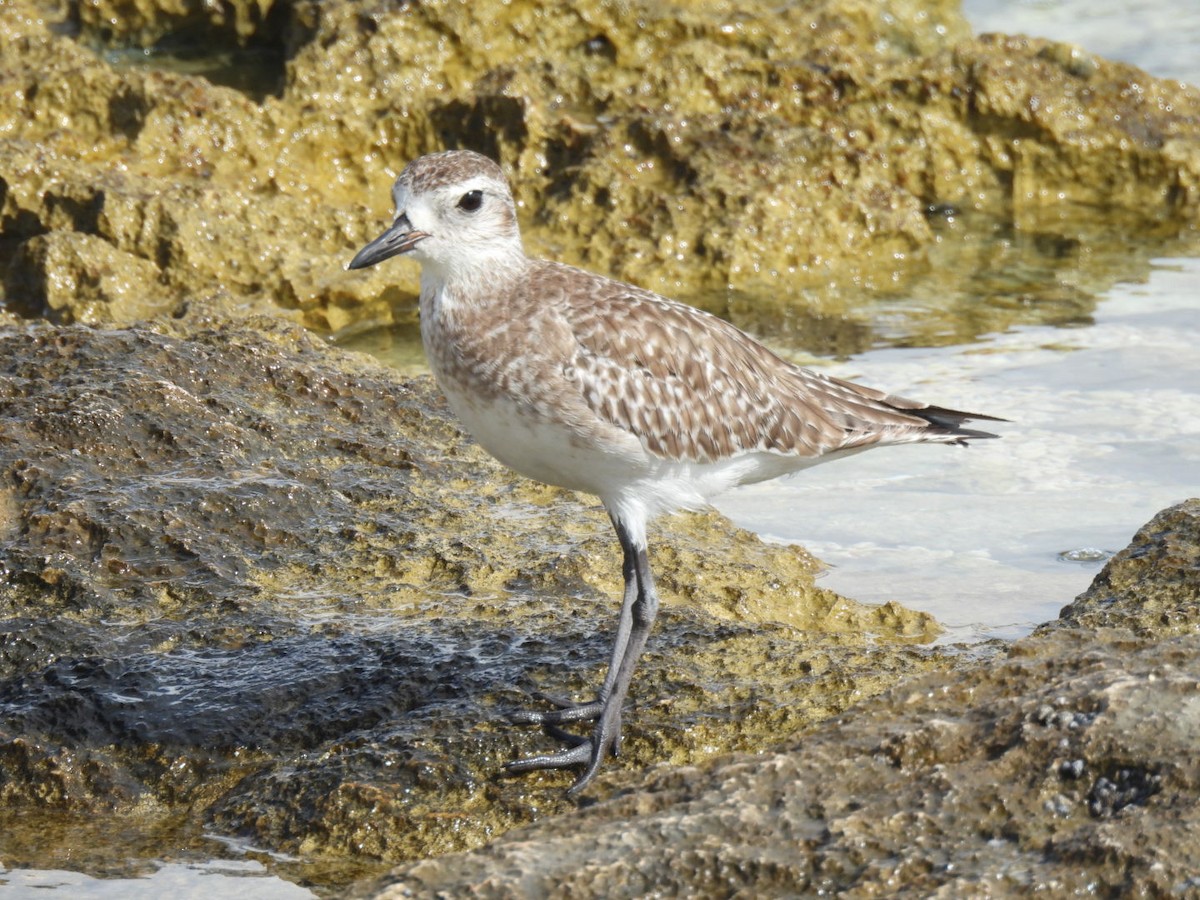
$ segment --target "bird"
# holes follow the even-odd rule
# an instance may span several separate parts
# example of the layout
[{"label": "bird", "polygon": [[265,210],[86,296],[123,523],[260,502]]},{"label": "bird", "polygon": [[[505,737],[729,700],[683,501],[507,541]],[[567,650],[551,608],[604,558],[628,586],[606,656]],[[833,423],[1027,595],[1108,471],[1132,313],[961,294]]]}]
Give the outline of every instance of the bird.
[{"label": "bird", "polygon": [[[514,712],[510,721],[541,726],[567,744],[564,749],[513,761],[504,768],[510,773],[581,767],[567,793],[577,794],[592,783],[606,757],[620,751],[623,705],[655,619],[660,604],[648,558],[647,525],[663,513],[705,507],[711,498],[735,486],[770,479],[877,446],[923,442],[961,445],[996,434],[962,427],[969,420],[1006,421],[908,399],[791,364],[747,334],[715,315],[610,277],[525,254],[511,186],[498,162],[472,150],[454,149],[420,156],[405,166],[393,185],[394,222],[356,254],[346,268],[356,271],[402,255],[420,263],[419,320],[423,346],[435,381],[466,431],[499,462],[530,479],[597,496],[609,516],[622,552],[623,600],[608,668],[595,699],[586,702],[550,701],[553,709]],[[587,736],[567,732],[561,725],[591,721]]]}]

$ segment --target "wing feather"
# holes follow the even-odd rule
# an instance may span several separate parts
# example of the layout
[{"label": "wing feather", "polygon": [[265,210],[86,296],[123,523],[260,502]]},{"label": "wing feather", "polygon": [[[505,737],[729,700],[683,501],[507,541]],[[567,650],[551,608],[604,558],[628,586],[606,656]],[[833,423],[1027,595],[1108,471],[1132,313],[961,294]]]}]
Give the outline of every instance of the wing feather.
[{"label": "wing feather", "polygon": [[[568,368],[586,406],[603,421],[636,435],[650,452],[667,459],[709,462],[756,451],[807,457],[875,444],[920,441],[963,442],[966,438],[992,436],[958,427],[964,419],[990,417],[933,407],[791,365],[722,318],[634,287],[549,262],[539,274],[538,295],[554,297],[576,344]],[[580,276],[586,276],[588,290],[581,291]]]}]

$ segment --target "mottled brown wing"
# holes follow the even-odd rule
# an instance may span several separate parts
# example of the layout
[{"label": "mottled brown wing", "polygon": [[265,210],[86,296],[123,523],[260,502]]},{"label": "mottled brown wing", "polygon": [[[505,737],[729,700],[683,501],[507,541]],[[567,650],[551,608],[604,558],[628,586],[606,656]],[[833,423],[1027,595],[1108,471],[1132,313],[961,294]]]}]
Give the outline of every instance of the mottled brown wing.
[{"label": "mottled brown wing", "polygon": [[721,319],[701,311],[594,275],[588,295],[575,290],[564,306],[577,342],[570,373],[589,408],[603,419],[635,434],[651,452],[668,459],[713,461],[753,450],[807,457],[880,442],[929,439],[917,436],[930,431],[930,420],[889,405],[883,395],[791,365]]}]

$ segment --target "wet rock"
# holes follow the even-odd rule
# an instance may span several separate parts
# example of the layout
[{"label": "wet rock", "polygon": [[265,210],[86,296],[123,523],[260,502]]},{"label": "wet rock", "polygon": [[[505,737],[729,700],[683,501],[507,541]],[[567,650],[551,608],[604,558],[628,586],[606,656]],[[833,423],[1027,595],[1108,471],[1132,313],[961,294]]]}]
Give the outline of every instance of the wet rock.
[{"label": "wet rock", "polygon": [[1200,501],[1191,500],[1161,512],[1138,532],[1129,546],[1108,561],[1088,590],[1063,610],[1059,622],[1047,624],[1044,628],[1064,627],[1081,628],[1118,627],[1131,629],[1137,634],[1193,634],[1200,623]]},{"label": "wet rock", "polygon": [[460,437],[427,381],[408,381],[271,318],[234,322],[199,308],[157,330],[28,326],[0,331],[0,798],[0,843],[8,865],[62,865],[108,821],[108,854],[212,853],[199,837],[206,830],[299,856],[280,872],[334,886],[404,860],[394,891],[526,895],[564,886],[573,893],[830,890],[971,892],[980,884],[1067,891],[1098,883],[1117,891],[1129,876],[1164,890],[1187,881],[1185,842],[1197,823],[1198,647],[1190,582],[1196,500],[1160,514],[1056,624],[1017,644],[960,655],[922,646],[932,623],[895,607],[870,610],[811,587],[811,561],[799,550],[766,546],[709,516],[670,520],[654,545],[667,607],[635,687],[623,750],[583,808],[563,800],[564,775],[496,778],[504,760],[548,747],[540,733],[503,725],[506,712],[536,702],[533,693],[584,696],[598,683],[614,612],[618,559],[602,515],[569,494],[512,478]]},{"label": "wet rock", "polygon": [[[344,262],[389,216],[387,188],[401,165],[421,152],[464,145],[498,156],[513,176],[531,251],[590,266],[734,315],[799,328],[801,344],[837,352],[871,342],[863,298],[886,299],[935,272],[928,304],[973,303],[979,333],[1022,322],[1086,316],[1092,291],[1145,270],[1147,259],[1131,258],[1122,272],[1105,271],[1092,254],[1062,254],[1040,238],[1095,242],[1095,221],[1081,211],[1105,207],[1104,241],[1157,232],[1162,256],[1197,243],[1187,228],[1200,202],[1200,92],[1045,41],[997,36],[971,38],[954,3],[831,0],[794,6],[714,0],[680,9],[655,3],[415,4],[70,3],[67,23],[35,0],[19,0],[0,11],[0,221],[9,239],[0,267],[22,242],[59,229],[83,232],[158,268],[175,304],[226,290],[244,302],[299,310],[305,325],[329,330],[396,321],[413,302],[416,274],[401,266],[365,275],[343,273]],[[238,92],[182,72],[121,67],[85,48],[100,43],[169,43],[172,37],[201,44],[215,56],[255,41],[288,61],[269,91]],[[1004,302],[1022,290],[998,285],[996,300],[979,304],[979,283],[1033,265],[1068,270],[1077,295],[1064,297],[1055,277],[1030,280],[1024,302]],[[1009,248],[1024,265],[978,259],[974,237],[995,229],[1017,233]],[[85,297],[64,319],[86,320],[92,299]]]},{"label": "wet rock", "polygon": [[[1150,257],[1195,249],[1200,94],[1058,44],[1008,36],[969,37],[954,3],[662,4],[78,4],[63,24],[41,3],[17,0],[0,8],[0,589],[0,848],[6,865],[92,864],[107,872],[173,851],[208,858],[206,831],[303,858],[272,863],[294,877],[337,886],[406,859],[393,889],[491,895],[820,891],[916,892],[1189,890],[1196,805],[1194,509],[1167,510],[1055,624],[1022,643],[967,656],[923,646],[935,623],[893,605],[871,610],[812,587],[812,560],[796,549],[767,547],[711,516],[673,519],[654,548],[667,608],[637,683],[623,751],[582,810],[562,799],[563,775],[495,779],[502,761],[548,747],[544,735],[501,723],[536,692],[584,697],[600,679],[620,565],[604,516],[572,495],[511,478],[460,436],[430,386],[333,350],[281,318],[332,331],[410,318],[416,274],[404,268],[347,276],[343,263],[388,217],[386,186],[411,156],[456,144],[496,154],[514,177],[530,248],[692,298],[752,327],[786,323],[797,343],[845,353],[877,340],[860,306],[927,274],[925,308],[971,303],[967,335],[929,314],[922,339],[950,341],[1021,322],[1086,322],[1095,288],[1142,273]],[[240,93],[187,73],[116,67],[95,43],[162,42],[188,32],[221,49],[261,41],[289,60],[268,86]],[[153,315],[152,325],[116,330],[19,324],[16,315],[122,325]],[[1131,232],[1158,237],[1111,267],[1096,247],[1121,247]],[[1079,204],[1103,206],[1106,225],[1078,215]]]},{"label": "wet rock", "polygon": [[[538,701],[533,694],[588,696],[600,681],[619,597],[620,557],[606,519],[594,503],[511,476],[461,436],[427,378],[407,381],[365,357],[345,353],[276,318],[231,319],[198,299],[184,317],[124,330],[41,324],[0,329],[0,799],[0,849],[7,865],[64,863],[83,819],[108,817],[130,835],[124,852],[208,830],[304,857],[296,876],[334,882],[370,873],[384,863],[475,847],[532,817],[567,808],[565,773],[498,779],[501,763],[552,745],[538,730],[505,725],[507,713]],[[768,546],[711,515],[673,518],[653,543],[665,609],[635,687],[621,758],[598,781],[599,796],[638,782],[647,767],[690,764],[724,750],[751,749],[839,712],[915,671],[952,664],[925,644],[938,630],[930,617],[898,607],[867,608],[813,586],[814,561],[798,548]],[[25,814],[34,812],[39,835],[21,830]]]},{"label": "wet rock", "polygon": [[9,308],[23,315],[70,323],[76,321],[92,324],[128,324],[153,318],[174,309],[174,301],[164,295],[160,280],[161,272],[151,261],[116,249],[104,240],[85,233],[61,231],[35,237],[23,243],[10,265],[5,288]]},{"label": "wet rock", "polygon": [[151,0],[90,0],[70,4],[73,26],[79,29],[84,38],[101,44],[152,46],[166,37],[174,35],[202,35],[207,39],[245,42],[256,36],[270,22],[273,27],[278,27],[280,13],[292,5],[265,0],[233,0],[217,4],[195,0],[186,0],[162,3]]},{"label": "wet rock", "polygon": [[[725,757],[651,776],[638,789],[508,834],[482,850],[411,863],[396,871],[375,896],[628,896],[654,893],[694,896],[780,896],[820,892],[872,897],[909,893],[932,896],[1141,892],[1165,896],[1187,892],[1195,877],[1194,835],[1200,823],[1200,677],[1195,666],[1200,640],[1194,626],[1178,627],[1199,605],[1191,576],[1199,536],[1193,527],[1200,500],[1163,511],[1070,608],[1060,622],[976,665],[910,680],[768,753]],[[1140,579],[1120,577],[1136,559],[1144,559]],[[1115,581],[1124,583],[1119,604],[1109,594]],[[1139,598],[1154,605],[1153,617],[1137,608]]]}]

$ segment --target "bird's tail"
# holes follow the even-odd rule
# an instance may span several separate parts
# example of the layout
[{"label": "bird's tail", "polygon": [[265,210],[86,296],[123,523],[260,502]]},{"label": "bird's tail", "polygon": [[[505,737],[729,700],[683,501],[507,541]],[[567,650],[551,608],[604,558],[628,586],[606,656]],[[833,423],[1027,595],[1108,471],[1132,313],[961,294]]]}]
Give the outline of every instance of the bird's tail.
[{"label": "bird's tail", "polygon": [[956,410],[935,406],[918,404],[905,398],[889,396],[884,401],[900,410],[923,419],[929,423],[932,434],[947,437],[946,443],[966,445],[969,440],[998,438],[999,435],[986,431],[963,427],[963,423],[973,420],[1004,422],[1010,421],[994,416]]}]

